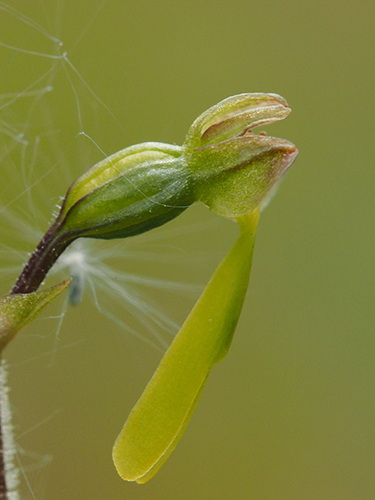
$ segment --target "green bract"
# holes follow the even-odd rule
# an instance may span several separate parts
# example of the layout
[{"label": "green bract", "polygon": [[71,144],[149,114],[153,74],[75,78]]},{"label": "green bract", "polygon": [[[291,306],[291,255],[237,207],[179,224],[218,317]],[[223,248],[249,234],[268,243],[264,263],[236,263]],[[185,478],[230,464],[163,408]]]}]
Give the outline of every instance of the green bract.
[{"label": "green bract", "polygon": [[68,286],[72,279],[70,278],[44,291],[25,294],[18,294],[10,295],[0,298],[0,353],[12,338],[23,328],[37,317],[45,307],[61,294]]}]

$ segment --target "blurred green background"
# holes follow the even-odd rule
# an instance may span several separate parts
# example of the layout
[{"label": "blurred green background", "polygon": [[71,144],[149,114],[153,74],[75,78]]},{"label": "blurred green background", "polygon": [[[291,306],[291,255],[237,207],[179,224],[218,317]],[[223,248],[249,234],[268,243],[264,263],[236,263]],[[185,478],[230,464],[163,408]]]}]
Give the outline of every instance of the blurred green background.
[{"label": "blurred green background", "polygon": [[[157,365],[161,352],[117,326],[103,313],[103,309],[151,340],[145,325],[131,317],[129,310],[97,290],[102,315],[95,307],[89,285],[82,305],[67,310],[58,336],[59,316],[65,307],[62,300],[13,342],[7,353],[16,438],[22,470],[22,499],[140,499],[369,500],[375,498],[375,443],[374,184],[374,1],[285,1],[178,2],[69,0],[29,2],[25,0],[0,5],[0,43],[0,65],[0,170],[1,292],[5,295],[40,234],[48,226],[53,208],[74,178],[103,157],[98,148],[109,154],[134,143],[152,140],[181,144],[192,121],[204,110],[229,95],[244,92],[277,92],[286,98],[294,111],[286,121],[265,128],[268,134],[295,142],[301,153],[272,202],[261,217],[248,296],[232,348],[224,362],[214,368],[197,409],[183,439],[156,477],[144,486],[123,483],[111,463],[111,447],[127,415]],[[121,271],[203,286],[236,237],[236,226],[197,205],[168,225],[136,240],[92,246],[94,256],[108,250],[107,263]],[[182,323],[197,296],[160,291],[157,287],[146,291],[149,299],[177,323]],[[58,37],[79,75],[60,57],[50,35]],[[45,32],[21,17],[36,21]]]}]

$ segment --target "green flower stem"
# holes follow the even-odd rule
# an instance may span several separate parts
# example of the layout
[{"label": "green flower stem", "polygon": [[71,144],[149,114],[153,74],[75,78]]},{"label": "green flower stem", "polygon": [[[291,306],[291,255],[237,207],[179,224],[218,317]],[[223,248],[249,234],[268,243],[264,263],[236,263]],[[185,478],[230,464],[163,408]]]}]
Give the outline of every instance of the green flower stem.
[{"label": "green flower stem", "polygon": [[256,209],[252,213],[238,218],[241,234],[228,254],[218,267],[187,319],[166,353],[141,397],[130,414],[114,445],[113,454],[114,463],[120,476],[125,480],[143,483],[153,477],[174,449],[183,433],[198,401],[206,380],[213,365],[222,360],[229,349],[242,307],[248,285],[251,267],[255,235],[260,210]]}]

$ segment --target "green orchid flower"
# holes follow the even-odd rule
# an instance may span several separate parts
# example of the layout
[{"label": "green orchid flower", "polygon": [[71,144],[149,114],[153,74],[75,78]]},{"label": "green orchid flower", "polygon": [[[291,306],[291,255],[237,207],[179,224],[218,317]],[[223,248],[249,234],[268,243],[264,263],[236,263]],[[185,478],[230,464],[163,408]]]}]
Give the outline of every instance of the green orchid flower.
[{"label": "green orchid flower", "polygon": [[[197,403],[212,366],[224,358],[229,348],[241,311],[249,281],[254,243],[260,208],[266,201],[298,154],[297,148],[289,141],[251,132],[255,127],[286,118],[291,111],[285,100],[276,94],[255,93],[233,96],[212,107],[197,118],[188,130],[184,144],[179,146],[150,142],[129,147],[99,162],[80,177],[70,186],[55,222],[45,235],[27,263],[9,297],[0,304],[0,317],[4,327],[0,339],[4,345],[25,322],[33,318],[42,305],[50,301],[66,287],[65,283],[54,291],[36,292],[51,267],[66,248],[78,237],[109,239],[133,236],[158,227],[175,218],[195,202],[202,201],[213,213],[238,220],[241,233],[228,255],[219,266],[187,319],[166,353],[150,382],[129,416],[114,445],[113,460],[122,479],[144,483],[156,473],[171,453],[182,435]],[[11,312],[17,312],[12,321]]]}]

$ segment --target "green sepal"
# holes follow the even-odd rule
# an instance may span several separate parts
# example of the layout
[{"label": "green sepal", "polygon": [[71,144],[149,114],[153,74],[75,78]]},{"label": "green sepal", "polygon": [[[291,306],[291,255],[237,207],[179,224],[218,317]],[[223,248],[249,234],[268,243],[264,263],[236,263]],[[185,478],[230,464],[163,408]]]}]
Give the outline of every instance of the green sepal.
[{"label": "green sepal", "polygon": [[241,234],[227,256],[218,267],[184,324],[167,351],[141,397],[131,412],[115,443],[113,450],[113,459],[119,475],[125,480],[143,483],[150,479],[159,469],[173,450],[181,437],[198,401],[205,382],[213,365],[223,359],[229,349],[242,307],[249,281],[255,234],[260,210],[255,211],[239,219]]},{"label": "green sepal", "polygon": [[25,294],[15,294],[6,296],[0,299],[0,352],[19,331],[34,320],[39,315],[43,309],[62,293],[68,286],[73,278],[70,278],[46,290]]},{"label": "green sepal", "polygon": [[278,183],[298,154],[297,148],[287,140],[261,135],[246,134],[214,145],[201,148],[195,151],[191,161],[191,167],[196,177],[196,195],[199,200],[208,206],[210,210],[218,215],[235,218],[250,212],[261,205]]}]

